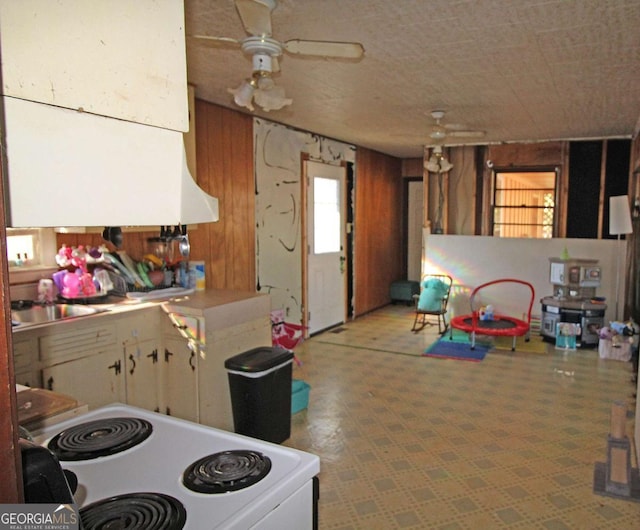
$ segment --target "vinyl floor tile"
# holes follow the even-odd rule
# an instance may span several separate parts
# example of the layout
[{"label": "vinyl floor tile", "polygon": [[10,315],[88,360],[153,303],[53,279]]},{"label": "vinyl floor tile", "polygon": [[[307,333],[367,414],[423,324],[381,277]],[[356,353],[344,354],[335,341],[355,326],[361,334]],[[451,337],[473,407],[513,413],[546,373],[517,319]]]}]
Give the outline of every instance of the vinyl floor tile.
[{"label": "vinyl floor tile", "polygon": [[[319,516],[320,529],[548,529],[599,529],[636,530],[640,528],[640,502],[597,495],[593,491],[594,463],[605,462],[612,402],[622,400],[635,411],[634,386],[631,382],[631,363],[599,358],[596,350],[561,351],[548,344],[546,353],[500,350],[491,350],[481,363],[430,358],[420,355],[438,337],[436,325],[412,334],[413,314],[411,307],[392,305],[341,325],[339,334],[329,330],[303,342],[294,350],[303,365],[294,367],[294,376],[311,384],[309,408],[292,417],[292,435],[286,444],[321,456]],[[634,418],[630,414],[626,433],[632,438]],[[638,466],[632,454],[632,467]]]}]

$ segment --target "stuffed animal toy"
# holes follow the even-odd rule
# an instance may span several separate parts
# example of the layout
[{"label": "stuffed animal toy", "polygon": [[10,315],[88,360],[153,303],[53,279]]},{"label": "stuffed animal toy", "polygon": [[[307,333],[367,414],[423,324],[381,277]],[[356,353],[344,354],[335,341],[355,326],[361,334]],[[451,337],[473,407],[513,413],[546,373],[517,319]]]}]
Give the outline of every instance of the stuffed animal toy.
[{"label": "stuffed animal toy", "polygon": [[437,278],[429,278],[423,282],[423,288],[420,294],[418,302],[418,311],[437,312],[442,310],[443,304],[443,300],[448,292],[448,287],[444,282]]},{"label": "stuffed animal toy", "polygon": [[611,340],[613,336],[613,332],[611,328],[607,326],[602,326],[598,331],[598,335],[600,339],[607,340]]},{"label": "stuffed animal toy", "polygon": [[626,328],[626,324],[621,322],[610,322],[609,326],[615,334],[623,335],[624,333],[624,329]]}]

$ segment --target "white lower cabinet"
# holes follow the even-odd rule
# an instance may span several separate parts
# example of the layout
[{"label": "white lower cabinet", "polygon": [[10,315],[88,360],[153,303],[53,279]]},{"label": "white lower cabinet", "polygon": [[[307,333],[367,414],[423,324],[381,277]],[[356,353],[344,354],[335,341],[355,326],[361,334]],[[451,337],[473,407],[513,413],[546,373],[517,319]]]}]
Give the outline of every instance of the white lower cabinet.
[{"label": "white lower cabinet", "polygon": [[91,409],[112,403],[119,402],[228,430],[233,430],[232,410],[227,372],[223,364],[227,358],[250,349],[271,344],[270,299],[260,296],[225,305],[214,305],[213,309],[178,307],[168,313],[157,305],[98,315],[15,332],[13,338],[16,382],[29,386],[40,387],[71,396]]},{"label": "white lower cabinet", "polygon": [[148,340],[143,342],[123,347],[126,385],[126,403],[135,406],[148,410],[160,411],[159,399],[159,373],[161,368],[160,361],[160,340]]},{"label": "white lower cabinet", "polygon": [[135,406],[148,410],[160,411],[160,391],[162,366],[161,361],[161,341],[159,335],[159,310],[154,308],[130,312],[127,317],[117,321],[117,327],[118,339],[122,347],[122,352],[126,384],[126,403]]},{"label": "white lower cabinet", "polygon": [[31,387],[37,387],[41,384],[39,375],[36,366],[37,356],[38,350],[37,339],[33,337],[21,337],[13,342],[15,382],[21,385]]},{"label": "white lower cabinet", "polygon": [[176,336],[164,336],[164,344],[162,355],[164,382],[163,386],[164,394],[164,407],[162,411],[169,415],[196,422],[199,420],[198,409],[197,368],[198,357],[195,351],[189,347],[187,340],[176,334]]},{"label": "white lower cabinet", "polygon": [[125,379],[122,358],[118,350],[115,346],[108,350],[93,353],[87,356],[52,365],[42,369],[43,385],[46,389],[68,395],[85,404],[91,409],[111,403],[125,401]]},{"label": "white lower cabinet", "polygon": [[116,329],[112,320],[93,318],[87,321],[77,320],[56,326],[50,326],[37,331],[39,365],[41,370],[42,386],[46,389],[69,395],[80,402],[93,408],[125,399],[125,379],[122,355],[117,345],[116,336]]}]

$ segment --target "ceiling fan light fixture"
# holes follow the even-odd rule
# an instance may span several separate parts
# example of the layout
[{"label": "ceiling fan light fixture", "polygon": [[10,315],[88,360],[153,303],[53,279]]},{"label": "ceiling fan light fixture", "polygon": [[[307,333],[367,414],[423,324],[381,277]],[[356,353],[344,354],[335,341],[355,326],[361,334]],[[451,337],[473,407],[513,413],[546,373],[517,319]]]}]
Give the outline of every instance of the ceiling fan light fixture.
[{"label": "ceiling fan light fixture", "polygon": [[450,171],[453,167],[453,164],[443,157],[440,161],[440,172],[446,172]]},{"label": "ceiling fan light fixture", "polygon": [[442,146],[435,146],[429,159],[425,162],[424,166],[429,172],[436,173],[444,173],[449,171],[453,168],[453,164],[447,160],[442,150]]},{"label": "ceiling fan light fixture", "polygon": [[235,104],[242,107],[245,107],[251,111],[255,110],[252,103],[256,87],[256,83],[254,79],[246,79],[237,88],[233,89],[230,88],[226,90],[233,95]]},{"label": "ceiling fan light fixture", "polygon": [[252,56],[253,71],[258,72],[264,72],[271,73],[273,70],[272,61],[272,57],[267,54],[257,53]]},{"label": "ceiling fan light fixture", "polygon": [[255,103],[261,107],[266,112],[273,110],[278,110],[288,105],[292,104],[293,100],[285,97],[285,92],[283,88],[274,85],[269,89],[259,89],[255,91],[254,97]]}]

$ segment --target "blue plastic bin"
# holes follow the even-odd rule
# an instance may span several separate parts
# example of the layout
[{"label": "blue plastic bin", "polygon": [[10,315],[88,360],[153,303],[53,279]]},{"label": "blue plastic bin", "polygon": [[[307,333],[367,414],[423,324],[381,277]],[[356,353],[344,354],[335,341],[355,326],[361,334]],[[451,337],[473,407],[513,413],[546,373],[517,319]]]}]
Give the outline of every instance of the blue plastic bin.
[{"label": "blue plastic bin", "polygon": [[292,379],[292,386],[291,413],[294,414],[308,408],[310,385],[304,381],[295,379]]}]

